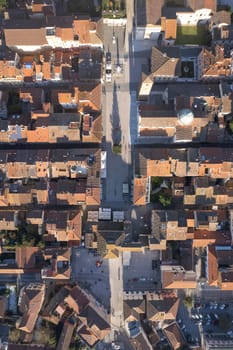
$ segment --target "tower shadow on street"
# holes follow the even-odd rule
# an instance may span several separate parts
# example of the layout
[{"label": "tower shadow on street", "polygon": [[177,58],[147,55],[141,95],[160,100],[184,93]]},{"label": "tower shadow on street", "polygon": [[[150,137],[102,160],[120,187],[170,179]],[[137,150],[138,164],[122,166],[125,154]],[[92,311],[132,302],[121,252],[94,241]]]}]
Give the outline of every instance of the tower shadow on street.
[{"label": "tower shadow on street", "polygon": [[121,137],[122,133],[120,121],[119,109],[117,95],[117,88],[118,88],[116,83],[114,80],[113,91],[113,95],[112,112],[110,116],[111,120],[112,130],[112,139],[113,145],[120,145],[121,141]]}]

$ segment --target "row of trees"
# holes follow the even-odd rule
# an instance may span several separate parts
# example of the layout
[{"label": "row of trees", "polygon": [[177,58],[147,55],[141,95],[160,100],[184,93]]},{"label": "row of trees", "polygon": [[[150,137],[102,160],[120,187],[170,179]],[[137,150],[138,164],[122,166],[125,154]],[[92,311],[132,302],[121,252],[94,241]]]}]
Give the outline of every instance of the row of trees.
[{"label": "row of trees", "polygon": [[7,5],[7,0],[0,0],[0,10],[2,10],[6,9],[8,4]]},{"label": "row of trees", "polygon": [[103,10],[107,10],[120,11],[125,9],[125,1],[123,0],[102,0],[102,8]]},{"label": "row of trees", "polygon": [[[50,349],[54,349],[56,346],[57,340],[59,336],[59,335],[56,334],[56,328],[54,325],[43,320],[38,328],[36,329],[34,334],[36,343],[41,344],[48,346],[49,346]],[[12,327],[10,330],[9,335],[9,341],[13,343],[19,343],[20,341],[20,330],[17,329]]]},{"label": "row of trees", "polygon": [[0,231],[0,239],[4,240],[4,245],[7,246],[12,247],[12,248],[16,246],[36,246],[43,247],[43,242],[40,235],[38,233],[38,229],[37,225],[33,225],[26,224],[19,226],[17,230],[15,231]]}]

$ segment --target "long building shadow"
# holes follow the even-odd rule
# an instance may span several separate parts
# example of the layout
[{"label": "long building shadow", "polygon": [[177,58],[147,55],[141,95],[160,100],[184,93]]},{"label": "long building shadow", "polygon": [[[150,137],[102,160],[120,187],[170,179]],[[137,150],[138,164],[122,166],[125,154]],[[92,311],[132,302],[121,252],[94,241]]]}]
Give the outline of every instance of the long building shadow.
[{"label": "long building shadow", "polygon": [[117,95],[117,91],[118,87],[116,83],[117,82],[114,82],[113,89],[113,100],[111,117],[112,133],[112,137],[113,145],[120,145],[121,141],[121,137],[122,133],[120,121],[119,109]]},{"label": "long building shadow", "polygon": [[116,62],[117,66],[120,64],[120,60],[119,49],[119,40],[117,36],[116,41],[117,54],[117,58]]}]

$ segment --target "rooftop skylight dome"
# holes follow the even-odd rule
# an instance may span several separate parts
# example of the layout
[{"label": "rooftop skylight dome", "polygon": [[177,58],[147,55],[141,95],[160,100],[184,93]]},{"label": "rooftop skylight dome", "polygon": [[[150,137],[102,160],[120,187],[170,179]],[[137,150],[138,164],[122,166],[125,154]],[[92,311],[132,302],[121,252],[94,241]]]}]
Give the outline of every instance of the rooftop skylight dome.
[{"label": "rooftop skylight dome", "polygon": [[177,116],[180,124],[184,126],[187,126],[192,124],[194,116],[192,111],[189,109],[183,108],[185,109],[181,109],[178,113]]}]

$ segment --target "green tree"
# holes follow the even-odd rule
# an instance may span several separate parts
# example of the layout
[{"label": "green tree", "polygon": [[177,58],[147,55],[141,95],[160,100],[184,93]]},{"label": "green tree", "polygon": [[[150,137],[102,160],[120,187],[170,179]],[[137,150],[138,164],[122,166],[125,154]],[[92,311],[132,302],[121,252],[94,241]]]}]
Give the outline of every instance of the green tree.
[{"label": "green tree", "polygon": [[163,178],[156,176],[152,176],[151,178],[151,182],[152,190],[153,190],[161,185],[163,181]]},{"label": "green tree", "polygon": [[183,301],[184,305],[188,308],[192,308],[193,304],[193,298],[190,296],[186,296]]},{"label": "green tree", "polygon": [[232,134],[233,132],[233,121],[232,119],[229,123],[229,129]]},{"label": "green tree", "polygon": [[164,207],[169,206],[172,202],[172,198],[169,194],[162,192],[159,195],[159,201]]},{"label": "green tree", "polygon": [[41,344],[48,345],[53,348],[54,346],[55,348],[57,340],[56,337],[56,330],[55,326],[50,323],[46,322],[42,322],[42,323],[35,332],[35,336],[36,342]]},{"label": "green tree", "polygon": [[8,7],[7,0],[0,0],[0,10],[6,9]]},{"label": "green tree", "polygon": [[121,145],[119,144],[114,144],[112,148],[112,152],[115,154],[120,154],[121,152]]},{"label": "green tree", "polygon": [[121,8],[121,0],[115,0],[114,3],[114,10],[120,10]]},{"label": "green tree", "polygon": [[102,9],[104,10],[108,10],[109,8],[109,0],[102,0]]}]

